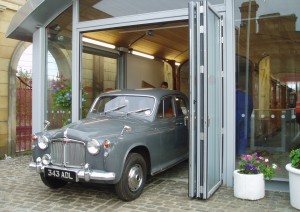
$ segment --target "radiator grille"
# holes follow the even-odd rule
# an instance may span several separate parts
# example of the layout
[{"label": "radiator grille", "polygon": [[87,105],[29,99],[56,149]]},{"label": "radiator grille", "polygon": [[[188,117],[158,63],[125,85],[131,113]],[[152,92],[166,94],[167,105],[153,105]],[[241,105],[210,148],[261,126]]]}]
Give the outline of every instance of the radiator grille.
[{"label": "radiator grille", "polygon": [[52,163],[55,165],[63,165],[67,167],[80,167],[84,166],[85,162],[85,146],[84,142],[69,139],[61,138],[63,139],[58,139],[52,140],[51,145],[51,151]]}]

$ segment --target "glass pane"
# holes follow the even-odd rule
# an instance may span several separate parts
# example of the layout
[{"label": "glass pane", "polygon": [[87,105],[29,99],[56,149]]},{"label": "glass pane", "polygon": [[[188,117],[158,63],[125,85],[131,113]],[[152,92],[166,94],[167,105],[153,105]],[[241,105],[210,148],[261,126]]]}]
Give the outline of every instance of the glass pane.
[{"label": "glass pane", "polygon": [[[83,85],[84,93],[87,94],[87,109],[94,98],[101,92],[118,88],[116,84],[116,80],[118,76],[117,73],[126,73],[126,84],[128,89],[145,88],[159,88],[163,81],[168,81],[168,89],[174,89],[172,74],[176,71],[177,65],[188,61],[189,54],[188,43],[188,26],[187,21],[182,21],[178,22],[172,22],[138,26],[134,26],[89,32],[82,33],[83,39],[83,50],[82,61]],[[122,62],[117,63],[117,59]],[[124,59],[127,63],[123,63]]]},{"label": "glass pane", "polygon": [[116,89],[117,69],[117,59],[108,57],[102,56],[105,52],[105,51],[99,49],[93,48],[88,48],[86,45],[83,49],[82,60],[82,86],[83,90],[82,97],[82,118],[85,118],[95,98],[101,93],[107,91]]},{"label": "glass pane", "polygon": [[208,76],[207,93],[208,104],[207,108],[208,112],[208,139],[207,143],[208,147],[208,158],[207,160],[208,174],[207,181],[208,191],[210,191],[220,182],[221,178],[221,137],[221,100],[220,102],[221,96],[220,90],[221,92],[220,70],[221,66],[220,49],[220,30],[219,19],[209,8],[208,13],[208,54]]},{"label": "glass pane", "polygon": [[299,13],[299,1],[295,0],[279,1],[280,0],[268,1],[249,1],[235,0],[236,56],[237,101],[236,118],[236,139],[237,155],[256,152],[261,155],[269,158],[270,162],[278,165],[274,179],[288,179],[288,174],[285,167],[289,160],[288,155],[290,150],[300,145],[299,130],[299,126],[296,119],[296,95],[299,88],[300,77],[299,70],[299,52],[300,47],[299,38],[300,23],[298,19]]},{"label": "glass pane", "polygon": [[177,116],[184,116],[188,115],[188,106],[187,108],[185,100],[179,97],[176,97],[175,100],[176,108],[176,112]]},{"label": "glass pane", "polygon": [[[191,0],[163,0],[165,1],[157,0],[116,0],[112,1],[108,0],[80,0],[80,21],[84,21],[100,19],[130,15],[161,11],[179,9],[188,7],[188,3]],[[209,0],[208,2],[212,4],[223,4],[225,0]]]},{"label": "glass pane", "polygon": [[136,95],[136,96],[117,95],[115,96],[102,96],[100,99],[99,97],[88,115],[90,117],[102,115],[103,116],[107,115],[112,116],[116,115],[117,116],[124,115],[129,116],[133,116],[145,119],[151,115],[153,111],[155,100],[155,99],[151,97],[141,96]]},{"label": "glass pane", "polygon": [[72,22],[70,17],[72,17],[72,8],[70,8],[65,11],[52,22],[47,26],[48,40],[46,49],[48,50],[47,59],[47,90],[46,119],[51,122],[49,129],[59,128],[71,122],[71,98],[72,94],[71,89],[71,60],[72,54],[71,50],[72,44],[71,45],[72,26]]},{"label": "glass pane", "polygon": [[162,118],[169,118],[174,117],[174,113],[172,101],[172,97],[171,96],[169,97],[165,97],[167,98],[162,99],[159,105],[157,116],[157,118],[161,119]]}]

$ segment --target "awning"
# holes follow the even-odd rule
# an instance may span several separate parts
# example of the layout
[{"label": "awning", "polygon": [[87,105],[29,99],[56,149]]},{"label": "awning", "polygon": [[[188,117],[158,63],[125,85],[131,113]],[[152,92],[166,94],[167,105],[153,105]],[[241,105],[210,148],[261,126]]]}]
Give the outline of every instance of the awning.
[{"label": "awning", "polygon": [[68,7],[72,4],[72,0],[28,0],[24,6],[19,9],[13,18],[6,33],[6,37],[23,41],[32,42],[32,38],[33,34],[38,28],[47,24],[53,19],[55,18]]}]

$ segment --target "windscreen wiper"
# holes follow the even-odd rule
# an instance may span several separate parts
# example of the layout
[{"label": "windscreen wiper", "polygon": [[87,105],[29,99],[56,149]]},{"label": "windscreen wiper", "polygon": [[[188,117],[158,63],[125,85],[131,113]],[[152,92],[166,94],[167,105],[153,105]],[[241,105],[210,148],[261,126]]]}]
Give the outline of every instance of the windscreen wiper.
[{"label": "windscreen wiper", "polygon": [[127,106],[128,105],[123,105],[116,107],[106,111],[104,111],[104,114],[111,112],[113,112],[121,109]]},{"label": "windscreen wiper", "polygon": [[141,109],[140,109],[132,111],[127,112],[126,115],[128,115],[134,113],[138,113],[146,111],[151,109],[149,108],[143,108]]}]

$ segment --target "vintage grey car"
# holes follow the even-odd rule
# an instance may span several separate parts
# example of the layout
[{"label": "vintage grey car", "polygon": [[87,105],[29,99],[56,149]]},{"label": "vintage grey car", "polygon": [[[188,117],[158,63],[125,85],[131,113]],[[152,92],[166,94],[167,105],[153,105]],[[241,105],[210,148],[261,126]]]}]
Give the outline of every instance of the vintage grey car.
[{"label": "vintage grey car", "polygon": [[154,175],[188,158],[188,134],[187,121],[189,108],[187,97],[182,93],[174,90],[152,89],[140,89],[136,90],[117,90],[104,93],[96,98],[86,118],[68,125],[60,129],[45,131],[34,135],[32,147],[32,161],[29,166],[38,172],[44,184],[51,188],[59,188],[70,182],[84,182],[114,184],[117,195],[124,201],[130,201],[139,197],[142,192],[147,176]]}]

